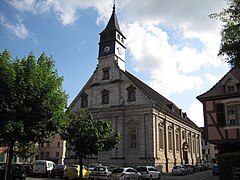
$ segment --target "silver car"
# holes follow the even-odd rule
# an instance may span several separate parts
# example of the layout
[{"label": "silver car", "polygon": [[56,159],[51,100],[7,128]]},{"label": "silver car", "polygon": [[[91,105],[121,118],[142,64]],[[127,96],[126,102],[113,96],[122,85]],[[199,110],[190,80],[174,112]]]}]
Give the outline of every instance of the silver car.
[{"label": "silver car", "polygon": [[111,176],[112,180],[141,180],[142,178],[141,174],[135,169],[131,167],[124,167],[120,168],[117,168],[113,169],[112,174],[111,172]]},{"label": "silver car", "polygon": [[137,171],[141,173],[143,179],[147,179],[151,180],[154,179],[161,180],[161,172],[154,167],[152,166],[138,166],[136,169]]},{"label": "silver car", "polygon": [[98,167],[94,167],[94,169],[93,169],[91,174],[90,175],[90,179],[92,180],[96,179],[100,179],[109,180],[110,178],[111,173],[111,169],[107,166],[96,166]]},{"label": "silver car", "polygon": [[188,174],[187,169],[183,168],[185,167],[181,165],[177,166],[174,166],[172,169],[172,176],[177,175],[184,175]]}]

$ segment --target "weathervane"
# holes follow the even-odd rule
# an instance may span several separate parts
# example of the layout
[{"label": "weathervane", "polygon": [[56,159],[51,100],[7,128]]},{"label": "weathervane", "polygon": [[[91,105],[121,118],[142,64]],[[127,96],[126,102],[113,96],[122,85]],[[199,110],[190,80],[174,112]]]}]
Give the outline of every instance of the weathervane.
[{"label": "weathervane", "polygon": [[115,13],[115,0],[113,0],[113,10]]}]

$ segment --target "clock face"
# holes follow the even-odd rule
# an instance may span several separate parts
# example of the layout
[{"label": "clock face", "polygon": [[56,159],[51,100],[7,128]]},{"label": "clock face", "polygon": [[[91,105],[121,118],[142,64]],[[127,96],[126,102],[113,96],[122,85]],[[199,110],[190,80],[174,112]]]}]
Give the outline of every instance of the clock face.
[{"label": "clock face", "polygon": [[122,48],[121,47],[117,47],[117,50],[120,55],[123,53]]},{"label": "clock face", "polygon": [[104,52],[109,52],[110,50],[110,46],[107,46],[104,48]]}]

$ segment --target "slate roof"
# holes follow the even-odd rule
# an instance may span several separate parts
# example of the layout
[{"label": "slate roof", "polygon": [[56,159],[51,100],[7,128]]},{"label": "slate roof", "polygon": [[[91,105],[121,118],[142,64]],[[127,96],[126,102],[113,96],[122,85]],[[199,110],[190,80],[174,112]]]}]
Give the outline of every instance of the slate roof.
[{"label": "slate roof", "polygon": [[105,29],[100,33],[100,35],[105,34],[109,34],[109,32],[113,32],[118,31],[125,39],[125,37],[121,31],[120,27],[118,23],[117,17],[115,11],[115,5],[113,8],[112,14]]},{"label": "slate roof", "polygon": [[[195,128],[199,129],[199,127],[187,117],[183,118],[185,117],[180,116],[180,109],[171,101],[170,101],[160,94],[154,90],[149,86],[130,73],[127,71],[122,71],[131,82],[145,95],[150,99],[151,99],[155,102],[161,107],[163,108],[170,113],[176,115],[174,116],[178,116],[180,121],[185,124],[187,124],[192,127]],[[171,107],[172,107],[173,104],[177,109],[179,111],[172,111]]]},{"label": "slate roof", "polygon": [[201,101],[205,99],[222,98],[225,96],[228,97],[234,96],[238,95],[239,97],[240,93],[239,88],[237,92],[234,92],[230,94],[225,92],[224,85],[223,87],[223,82],[228,75],[229,77],[229,75],[236,79],[236,80],[240,82],[240,69],[236,67],[234,67],[232,68],[210,89],[206,92],[198,96],[197,95],[197,99]]}]

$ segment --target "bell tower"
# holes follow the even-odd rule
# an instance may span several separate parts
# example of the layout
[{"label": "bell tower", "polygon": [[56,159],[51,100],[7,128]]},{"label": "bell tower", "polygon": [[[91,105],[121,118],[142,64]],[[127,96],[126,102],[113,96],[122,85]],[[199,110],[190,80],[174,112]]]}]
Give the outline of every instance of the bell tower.
[{"label": "bell tower", "polygon": [[99,51],[98,60],[101,61],[102,61],[110,56],[111,56],[115,57],[112,59],[116,60],[116,62],[119,68],[125,71],[125,48],[126,50],[125,43],[125,37],[122,33],[120,29],[115,11],[115,4],[114,2],[112,14],[105,29],[100,33]]}]

